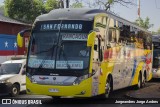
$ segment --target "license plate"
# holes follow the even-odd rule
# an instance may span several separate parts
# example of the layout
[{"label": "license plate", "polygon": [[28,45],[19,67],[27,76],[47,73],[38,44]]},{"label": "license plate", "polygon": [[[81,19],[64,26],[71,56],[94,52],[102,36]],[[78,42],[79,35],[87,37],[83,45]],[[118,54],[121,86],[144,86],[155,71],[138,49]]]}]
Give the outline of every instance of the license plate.
[{"label": "license plate", "polygon": [[59,90],[57,89],[49,89],[49,92],[59,92]]}]

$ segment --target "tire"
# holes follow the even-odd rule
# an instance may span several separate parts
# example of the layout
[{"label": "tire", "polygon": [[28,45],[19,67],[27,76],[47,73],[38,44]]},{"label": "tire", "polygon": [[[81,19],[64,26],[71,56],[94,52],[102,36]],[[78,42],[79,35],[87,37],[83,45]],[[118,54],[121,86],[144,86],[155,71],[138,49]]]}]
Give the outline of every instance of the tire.
[{"label": "tire", "polygon": [[16,84],[13,84],[11,90],[11,96],[14,97],[18,95],[19,95],[20,91],[20,87]]},{"label": "tire", "polygon": [[143,74],[143,78],[144,78],[142,83],[142,87],[145,87],[147,79],[146,73]]},{"label": "tire", "polygon": [[112,79],[113,78],[109,77],[108,78],[106,81],[105,89],[105,93],[101,95],[101,98],[106,99],[106,98],[110,98],[111,94],[113,90]]},{"label": "tire", "polygon": [[136,89],[138,89],[142,88],[142,76],[140,72],[138,79],[138,84],[136,85]]}]

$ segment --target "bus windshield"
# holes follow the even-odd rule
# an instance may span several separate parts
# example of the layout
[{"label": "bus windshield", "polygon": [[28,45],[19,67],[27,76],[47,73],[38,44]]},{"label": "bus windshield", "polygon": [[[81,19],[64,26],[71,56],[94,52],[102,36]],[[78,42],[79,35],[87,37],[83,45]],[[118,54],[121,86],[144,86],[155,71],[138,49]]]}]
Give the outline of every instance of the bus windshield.
[{"label": "bus windshield", "polygon": [[69,42],[64,42],[62,43],[60,48],[59,49],[57,57],[57,61],[56,68],[59,69],[72,69],[70,68],[77,69],[86,69],[88,66],[89,62],[90,48],[89,49],[86,45],[86,42],[71,42],[67,41]]},{"label": "bus windshield", "polygon": [[87,37],[90,31],[92,26],[92,22],[86,21],[63,21],[63,23],[59,24],[54,24],[58,22],[52,20],[51,24],[44,24],[45,22],[36,25],[32,32],[28,57],[28,67],[31,68],[42,68],[46,70],[48,69],[52,69],[56,70],[57,69],[61,71],[66,69],[79,70],[87,69],[89,66],[90,52],[90,48],[87,47]]}]

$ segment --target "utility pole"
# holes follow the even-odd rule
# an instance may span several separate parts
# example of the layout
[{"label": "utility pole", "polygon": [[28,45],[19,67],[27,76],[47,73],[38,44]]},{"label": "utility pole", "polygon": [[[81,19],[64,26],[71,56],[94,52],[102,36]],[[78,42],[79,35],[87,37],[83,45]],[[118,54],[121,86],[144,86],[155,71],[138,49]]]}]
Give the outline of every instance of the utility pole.
[{"label": "utility pole", "polygon": [[59,0],[58,5],[59,8],[64,8],[64,4],[63,0]]},{"label": "utility pole", "polygon": [[69,0],[66,0],[66,8],[69,8]]},{"label": "utility pole", "polygon": [[140,19],[140,0],[138,0],[138,16]]},{"label": "utility pole", "polygon": [[138,0],[138,14],[139,24],[140,26],[140,0]]}]

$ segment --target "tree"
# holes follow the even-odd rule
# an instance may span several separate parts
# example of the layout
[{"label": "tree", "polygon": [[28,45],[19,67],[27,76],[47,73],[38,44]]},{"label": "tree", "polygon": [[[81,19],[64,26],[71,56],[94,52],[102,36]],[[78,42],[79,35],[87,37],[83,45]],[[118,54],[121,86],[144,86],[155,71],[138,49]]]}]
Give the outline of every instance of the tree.
[{"label": "tree", "polygon": [[143,29],[148,29],[154,26],[152,25],[154,24],[150,24],[150,22],[148,21],[150,21],[149,17],[146,17],[144,21],[142,18],[139,18],[135,20],[135,24],[140,25],[138,26],[145,28]]},{"label": "tree", "polygon": [[83,3],[81,2],[85,2],[85,4],[89,5],[87,7],[93,8],[97,7],[102,8],[105,10],[109,10],[111,6],[112,5],[116,4],[120,4],[124,6],[128,7],[128,5],[137,5],[132,1],[134,0],[93,0],[93,2],[91,2],[87,0],[75,0],[76,3],[77,1]]},{"label": "tree", "polygon": [[[63,0],[59,0],[58,3],[58,7],[60,8],[64,8],[64,1]],[[69,2],[69,1],[68,0],[68,2]]]},{"label": "tree", "polygon": [[4,14],[4,6],[2,5],[0,5],[0,14]]},{"label": "tree", "polygon": [[[87,7],[93,8],[97,7],[101,8],[102,7],[104,8],[102,9],[109,10],[111,5],[116,4],[120,4],[124,6],[128,7],[128,5],[137,5],[132,1],[134,0],[93,0],[93,3],[92,3],[88,0],[73,0],[73,4],[71,6],[72,8],[76,8],[74,7],[78,8],[85,7],[83,5],[84,1],[86,5],[87,4],[89,5]],[[63,8],[64,8],[64,3],[65,5],[64,1],[65,2],[67,3],[65,4],[69,4],[70,0],[59,0],[59,2],[60,6],[58,7]]]},{"label": "tree", "polygon": [[153,34],[151,35],[156,35],[158,33],[154,31],[150,32]]},{"label": "tree", "polygon": [[58,1],[56,0],[47,0],[45,4],[45,9],[47,13],[54,9],[57,9],[58,7]]},{"label": "tree", "polygon": [[160,27],[157,31],[157,34],[160,34]]},{"label": "tree", "polygon": [[5,15],[10,17],[14,19],[20,20],[25,22],[32,23],[35,19],[35,18],[41,14],[45,11],[45,9],[43,5],[43,1],[41,0],[6,0],[4,1],[5,7]]},{"label": "tree", "polygon": [[71,7],[72,8],[83,8],[83,4],[79,2],[76,2],[72,4]]}]

